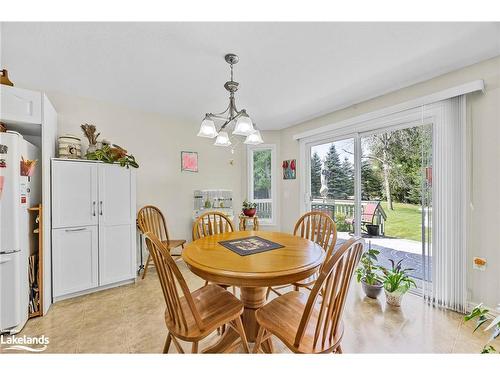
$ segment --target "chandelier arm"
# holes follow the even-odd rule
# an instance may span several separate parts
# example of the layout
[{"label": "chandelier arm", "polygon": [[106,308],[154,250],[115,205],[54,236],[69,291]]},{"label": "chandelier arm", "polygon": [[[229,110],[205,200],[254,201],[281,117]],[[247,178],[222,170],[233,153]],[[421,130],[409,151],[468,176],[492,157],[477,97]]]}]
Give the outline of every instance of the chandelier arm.
[{"label": "chandelier arm", "polygon": [[219,131],[220,131],[227,127],[226,126],[234,120],[238,119],[241,115],[241,110],[237,115],[231,118],[227,119],[226,120],[222,125]]}]

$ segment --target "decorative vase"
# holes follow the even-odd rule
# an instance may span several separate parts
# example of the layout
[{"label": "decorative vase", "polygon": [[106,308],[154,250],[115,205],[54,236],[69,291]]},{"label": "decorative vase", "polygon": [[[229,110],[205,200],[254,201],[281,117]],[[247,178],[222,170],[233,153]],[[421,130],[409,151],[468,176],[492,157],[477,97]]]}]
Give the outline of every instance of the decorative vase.
[{"label": "decorative vase", "polygon": [[58,154],[59,158],[76,159],[81,159],[81,142],[80,138],[73,135],[63,135],[58,138]]},{"label": "decorative vase", "polygon": [[97,149],[97,145],[95,144],[89,144],[87,151],[87,153],[92,153],[96,151]]},{"label": "decorative vase", "polygon": [[396,307],[400,307],[401,305],[402,298],[404,294],[398,291],[393,292],[389,292],[386,290],[385,290],[386,300],[388,304]]},{"label": "decorative vase", "polygon": [[243,214],[248,217],[253,217],[256,213],[256,208],[252,208],[250,209],[243,209]]},{"label": "decorative vase", "polygon": [[374,299],[377,299],[381,292],[383,287],[383,284],[379,282],[375,285],[371,285],[367,284],[362,278],[361,282],[363,290],[367,297]]},{"label": "decorative vase", "polygon": [[0,71],[0,84],[6,85],[9,86],[14,86],[14,85],[10,80],[8,76],[8,71],[5,69],[1,70]]}]

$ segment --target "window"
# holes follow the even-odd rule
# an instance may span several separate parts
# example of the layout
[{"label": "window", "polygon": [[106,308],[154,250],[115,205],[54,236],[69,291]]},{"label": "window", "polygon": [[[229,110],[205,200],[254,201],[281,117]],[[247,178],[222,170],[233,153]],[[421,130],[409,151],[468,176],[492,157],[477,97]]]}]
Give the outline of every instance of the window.
[{"label": "window", "polygon": [[248,195],[248,199],[257,204],[257,214],[262,225],[274,225],[276,213],[275,181],[276,176],[275,165],[275,145],[261,145],[257,146],[248,146],[248,173],[249,178]]}]

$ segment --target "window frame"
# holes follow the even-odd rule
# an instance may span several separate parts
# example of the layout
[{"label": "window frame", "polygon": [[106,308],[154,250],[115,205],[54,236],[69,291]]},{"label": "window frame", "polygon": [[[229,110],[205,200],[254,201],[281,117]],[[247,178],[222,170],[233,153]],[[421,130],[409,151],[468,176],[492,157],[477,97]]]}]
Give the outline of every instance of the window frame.
[{"label": "window frame", "polygon": [[271,150],[271,219],[263,219],[259,218],[259,224],[263,226],[275,226],[277,222],[277,185],[276,148],[276,144],[262,144],[258,145],[247,145],[247,186],[248,200],[252,202],[260,201],[253,199],[254,189],[254,179],[253,156],[255,151]]}]

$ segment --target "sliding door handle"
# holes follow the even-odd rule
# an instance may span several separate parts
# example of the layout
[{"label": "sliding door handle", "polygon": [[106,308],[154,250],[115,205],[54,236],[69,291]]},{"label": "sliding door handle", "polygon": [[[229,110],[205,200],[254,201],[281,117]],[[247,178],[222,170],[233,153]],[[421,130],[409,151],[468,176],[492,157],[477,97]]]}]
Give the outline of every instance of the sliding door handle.
[{"label": "sliding door handle", "polygon": [[103,213],[103,201],[100,201],[100,214],[102,217]]}]

